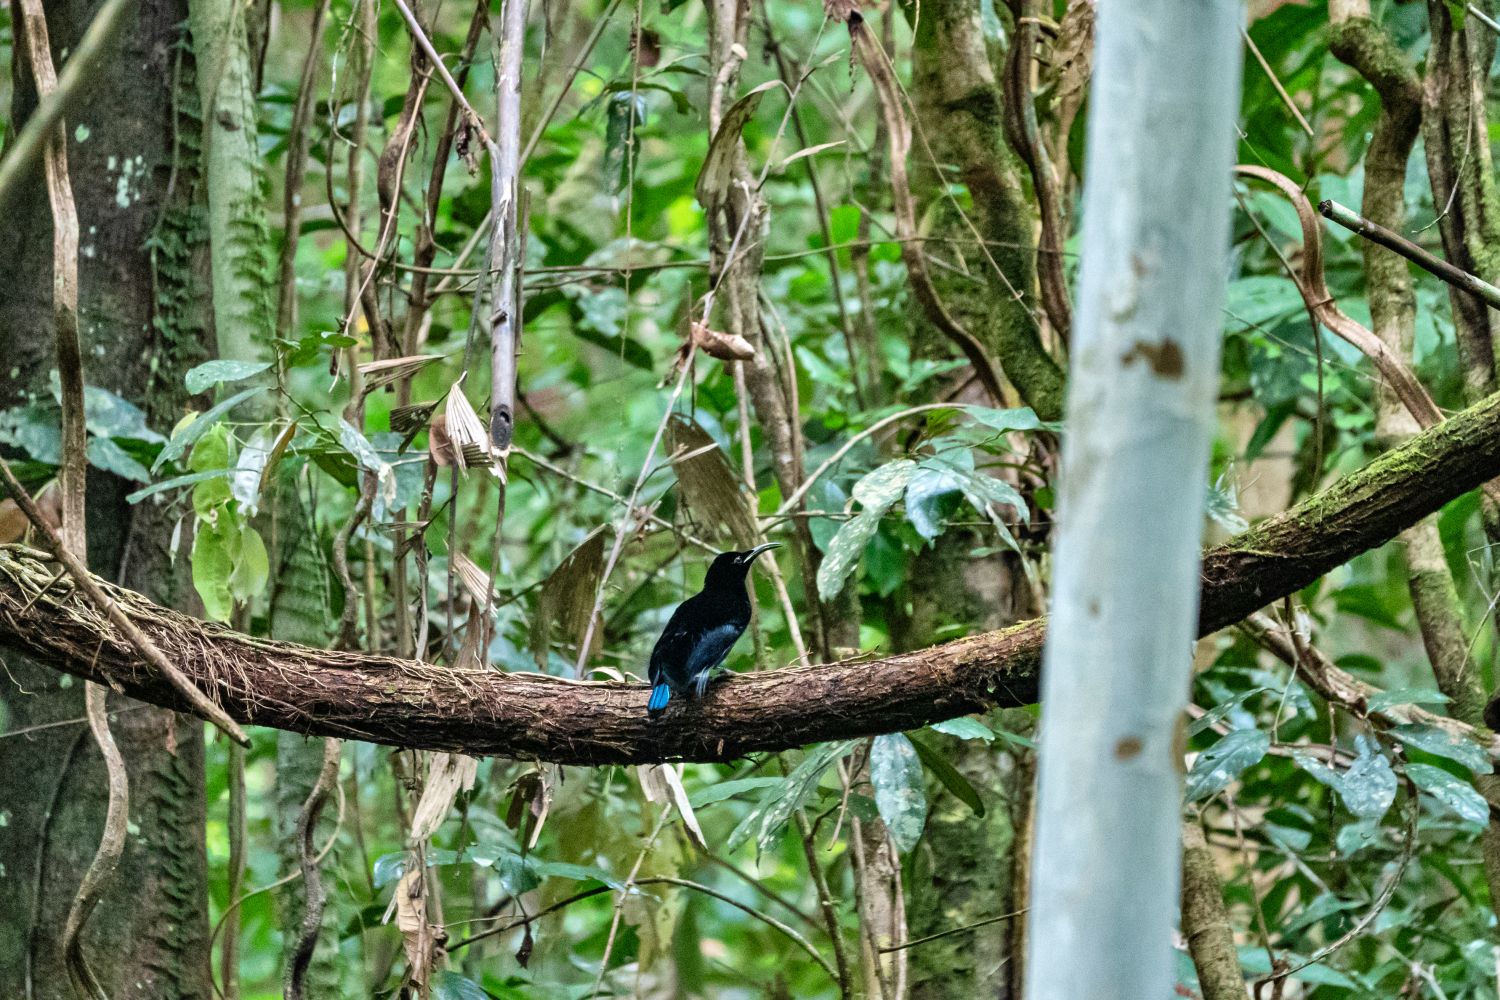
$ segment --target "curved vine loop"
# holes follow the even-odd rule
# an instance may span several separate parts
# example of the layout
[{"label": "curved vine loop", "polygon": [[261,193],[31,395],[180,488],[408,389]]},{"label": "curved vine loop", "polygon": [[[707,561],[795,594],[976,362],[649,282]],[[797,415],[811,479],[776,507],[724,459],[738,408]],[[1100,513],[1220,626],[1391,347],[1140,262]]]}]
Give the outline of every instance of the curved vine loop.
[{"label": "curved vine loop", "polygon": [[1303,264],[1300,275],[1294,275],[1293,279],[1308,309],[1323,325],[1368,357],[1402,404],[1425,430],[1444,420],[1444,415],[1410,368],[1371,331],[1341,311],[1325,282],[1322,258],[1321,233],[1318,214],[1301,189],[1291,179],[1276,171],[1256,165],[1237,165],[1236,174],[1257,178],[1273,185],[1291,201],[1301,225],[1303,238]]}]

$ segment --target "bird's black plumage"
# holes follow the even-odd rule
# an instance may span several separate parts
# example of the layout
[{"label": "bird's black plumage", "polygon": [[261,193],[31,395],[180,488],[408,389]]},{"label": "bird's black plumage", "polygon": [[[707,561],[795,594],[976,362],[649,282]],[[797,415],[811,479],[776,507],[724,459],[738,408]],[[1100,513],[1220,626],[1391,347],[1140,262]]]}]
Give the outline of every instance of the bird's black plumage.
[{"label": "bird's black plumage", "polygon": [[664,709],[674,692],[700,698],[713,672],[724,660],[749,623],[751,606],[746,587],[746,576],[756,556],[779,543],[768,543],[747,551],[725,552],[715,558],[708,571],[701,591],[681,604],[673,613],[652,651],[648,675],[652,690],[647,710],[654,715]]}]

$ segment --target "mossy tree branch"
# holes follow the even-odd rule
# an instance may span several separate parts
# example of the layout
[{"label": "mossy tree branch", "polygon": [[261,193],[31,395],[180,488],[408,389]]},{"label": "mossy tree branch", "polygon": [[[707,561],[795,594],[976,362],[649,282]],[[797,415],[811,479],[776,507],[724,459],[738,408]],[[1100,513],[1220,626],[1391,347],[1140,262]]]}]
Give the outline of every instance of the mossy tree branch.
[{"label": "mossy tree branch", "polygon": [[[116,602],[156,644],[238,721],[281,729],[402,746],[590,765],[679,759],[713,761],[829,740],[902,730],[993,707],[1034,702],[1046,620],[1033,621],[907,654],[730,677],[713,688],[707,700],[648,722],[644,685],[572,681],[538,674],[451,669],[385,656],[327,650],[254,638],[159,607],[137,594],[104,585]],[[1434,427],[1300,504],[1204,554],[1200,635],[1230,625],[1389,538],[1500,472],[1500,395],[1493,396]],[[0,550],[0,642],[66,673],[110,683],[134,698],[187,711],[186,701],[107,621],[89,599],[55,577],[39,552],[9,546]]]}]

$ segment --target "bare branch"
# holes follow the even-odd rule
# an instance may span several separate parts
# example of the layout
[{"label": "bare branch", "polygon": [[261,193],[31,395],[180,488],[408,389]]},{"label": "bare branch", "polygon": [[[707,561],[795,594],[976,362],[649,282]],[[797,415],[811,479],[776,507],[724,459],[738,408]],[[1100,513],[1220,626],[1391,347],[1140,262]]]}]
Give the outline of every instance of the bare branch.
[{"label": "bare branch", "polygon": [[1332,200],[1323,200],[1317,207],[1324,217],[1365,238],[1398,254],[1451,285],[1471,294],[1494,308],[1500,309],[1500,289],[1484,280],[1433,255],[1413,242]]}]

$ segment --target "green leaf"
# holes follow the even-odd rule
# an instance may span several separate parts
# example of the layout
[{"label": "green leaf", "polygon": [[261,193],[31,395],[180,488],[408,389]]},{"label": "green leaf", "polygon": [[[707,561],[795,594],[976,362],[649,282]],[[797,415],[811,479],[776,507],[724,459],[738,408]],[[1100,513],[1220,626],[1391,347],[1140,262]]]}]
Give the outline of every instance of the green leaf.
[{"label": "green leaf", "polygon": [[361,432],[345,419],[340,419],[339,437],[340,445],[353,457],[360,468],[369,472],[379,472],[388,465],[381,457],[379,453],[371,443]]},{"label": "green leaf", "polygon": [[720,782],[700,788],[689,795],[690,805],[695,809],[700,809],[707,805],[723,801],[745,792],[761,790],[781,783],[786,779],[771,777],[751,777]]},{"label": "green leaf", "polygon": [[607,104],[605,146],[603,165],[604,187],[613,195],[621,191],[629,179],[626,175],[631,160],[639,161],[639,141],[637,129],[646,122],[647,108],[644,97],[638,93],[618,92],[610,95]]},{"label": "green leaf", "polygon": [[970,782],[937,751],[916,737],[908,736],[910,741],[922,763],[947,789],[968,806],[975,815],[981,817],[985,816],[985,807],[977,791]]},{"label": "green leaf", "polygon": [[854,486],[852,492],[853,497],[861,503],[866,511],[873,511],[883,515],[900,497],[918,469],[917,463],[907,459],[898,459],[876,468],[861,478]]},{"label": "green leaf", "polygon": [[198,416],[177,431],[161,451],[152,467],[153,472],[157,471],[165,464],[178,458],[235,406],[265,391],[264,386],[244,390],[222,401]]},{"label": "green leaf", "polygon": [[[1334,986],[1361,992],[1363,987],[1358,982],[1341,972],[1321,963],[1314,963],[1301,968],[1290,978],[1312,984]],[[1241,970],[1251,976],[1262,976],[1271,974],[1270,962],[1265,946],[1246,944],[1237,947]],[[1306,957],[1277,948],[1277,957],[1293,967],[1303,966]]]},{"label": "green leaf", "polygon": [[189,393],[196,395],[219,383],[240,381],[265,371],[271,367],[271,362],[256,362],[236,360],[213,360],[201,364],[188,371],[184,377],[184,382]]},{"label": "green leaf", "polygon": [[1227,475],[1220,477],[1218,482],[1207,487],[1206,510],[1208,517],[1230,534],[1239,534],[1248,528],[1248,522],[1241,512],[1239,498],[1232,482],[1227,482]]},{"label": "green leaf", "polygon": [[214,479],[227,479],[233,470],[221,468],[192,473],[160,481],[129,494],[126,498],[128,503],[135,504],[148,497],[164,491]]},{"label": "green leaf", "polygon": [[1206,711],[1204,715],[1192,722],[1187,731],[1187,736],[1191,738],[1207,730],[1229,716],[1233,712],[1242,706],[1247,699],[1266,690],[1266,687],[1258,687],[1236,694],[1234,698]]},{"label": "green leaf", "polygon": [[376,859],[372,867],[372,881],[375,888],[379,889],[399,880],[405,873],[409,858],[408,853],[403,851],[383,855]]},{"label": "green leaf", "polygon": [[149,482],[151,478],[149,471],[114,441],[109,438],[90,436],[87,445],[87,453],[88,461],[97,468],[136,482]]},{"label": "green leaf", "polygon": [[[154,443],[163,443],[166,439],[147,425],[145,414],[137,405],[99,386],[85,386],[85,424],[89,433],[102,437],[139,440]],[[54,397],[60,400],[60,390],[54,381]],[[55,370],[51,376],[55,381],[57,377]]]},{"label": "green leaf", "polygon": [[867,544],[876,533],[879,525],[879,516],[862,512],[840,526],[828,545],[817,573],[817,584],[820,598],[825,601],[831,600],[842,590],[846,579],[854,569]]},{"label": "green leaf", "polygon": [[956,505],[951,499],[962,494],[963,481],[949,469],[931,469],[923,468],[916,473],[907,487],[904,501],[906,518],[923,538],[932,541],[944,531],[946,520]]},{"label": "green leaf", "polygon": [[491,995],[479,985],[451,970],[440,970],[430,979],[431,993],[434,1000],[491,1000]]},{"label": "green leaf", "polygon": [[1493,765],[1488,755],[1477,743],[1435,726],[1424,724],[1407,724],[1393,727],[1388,731],[1405,745],[1460,763],[1474,774],[1488,774],[1493,772]]},{"label": "green leaf", "polygon": [[527,859],[516,853],[505,853],[497,860],[494,867],[502,887],[510,896],[517,896],[536,888],[541,884],[541,878]]},{"label": "green leaf", "polygon": [[245,524],[240,533],[240,553],[228,582],[229,590],[234,599],[242,603],[260,595],[269,579],[269,561],[267,551],[260,535],[252,526]]},{"label": "green leaf", "polygon": [[1468,783],[1460,780],[1441,768],[1430,765],[1408,763],[1405,769],[1408,776],[1420,788],[1467,822],[1479,825],[1486,823],[1489,817],[1489,808],[1483,797]]},{"label": "green leaf", "polygon": [[60,413],[54,408],[36,404],[0,411],[0,443],[8,444],[18,449],[35,461],[51,465],[58,465],[61,461],[61,442]]},{"label": "green leaf", "polygon": [[909,459],[900,459],[886,464],[865,475],[853,488],[853,496],[864,506],[859,514],[842,525],[829,543],[817,575],[819,594],[825,600],[830,600],[839,593],[867,545],[878,529],[879,520],[900,497],[919,467]]},{"label": "green leaf", "polygon": [[1394,802],[1397,791],[1397,778],[1388,761],[1374,746],[1361,738],[1359,755],[1344,775],[1338,790],[1345,805],[1354,816],[1361,819],[1378,820],[1384,816]]},{"label": "green leaf", "polygon": [[531,869],[541,878],[558,877],[578,881],[597,881],[615,889],[622,889],[626,886],[622,880],[597,867],[564,862],[543,861],[531,857],[529,861]]},{"label": "green leaf", "polygon": [[992,742],[996,736],[995,732],[983,723],[970,717],[963,716],[932,724],[929,728],[935,731],[963,739],[980,739],[986,742]]},{"label": "green leaf", "polygon": [[1417,705],[1441,705],[1447,703],[1450,699],[1438,690],[1431,688],[1400,688],[1378,692],[1366,698],[1366,707],[1369,712],[1378,712],[1394,706]]},{"label": "green leaf", "polygon": [[1244,771],[1260,761],[1270,748],[1269,735],[1256,729],[1236,729],[1227,734],[1211,747],[1199,754],[1195,760],[1186,780],[1186,794],[1189,802],[1205,798],[1225,788]]},{"label": "green leaf", "polygon": [[854,741],[837,741],[814,747],[786,777],[767,789],[761,801],[751,809],[731,833],[726,843],[726,851],[732,851],[747,841],[752,834],[756,836],[758,849],[763,851],[769,846],[791,816],[817,785],[826,769],[853,749]]},{"label": "green leaf", "polygon": [[203,602],[205,615],[208,619],[223,622],[229,621],[233,608],[233,597],[229,586],[238,550],[239,530],[227,516],[216,521],[199,520],[192,551],[192,574],[194,586]]},{"label": "green leaf", "polygon": [[[613,102],[622,97],[629,97],[632,90],[639,92],[654,91],[665,93],[671,98],[677,113],[687,115],[694,111],[690,98],[680,90],[661,83],[627,79],[612,81],[602,89],[601,94],[613,95],[610,111],[613,112]],[[646,118],[643,99],[638,125],[645,124]]]},{"label": "green leaf", "polygon": [[878,809],[899,850],[903,853],[911,851],[919,840],[925,824],[927,805],[920,758],[912,742],[903,734],[886,734],[874,738],[870,753],[870,776]]},{"label": "green leaf", "polygon": [[980,423],[997,431],[1004,432],[1048,429],[1049,425],[1043,423],[1029,407],[1001,409],[978,406],[969,406],[964,409],[971,417]]}]

